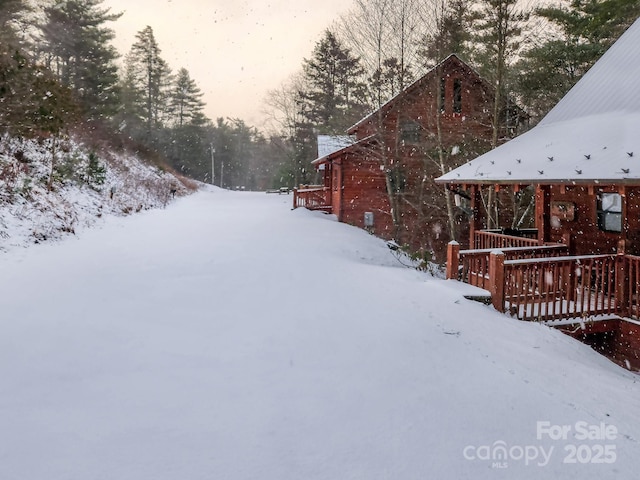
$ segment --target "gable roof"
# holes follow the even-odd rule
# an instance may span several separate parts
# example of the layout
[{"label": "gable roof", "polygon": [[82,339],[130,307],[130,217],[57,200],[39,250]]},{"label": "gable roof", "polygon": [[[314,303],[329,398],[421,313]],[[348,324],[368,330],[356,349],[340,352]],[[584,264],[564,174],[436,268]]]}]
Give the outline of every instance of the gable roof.
[{"label": "gable roof", "polygon": [[437,179],[440,183],[556,183],[560,182],[591,183],[602,181],[617,183],[640,183],[640,80],[640,19],[638,19],[547,115],[538,125],[531,130]]},{"label": "gable roof", "polygon": [[477,71],[463,61],[455,54],[451,54],[439,63],[430,69],[422,76],[386,102],[379,108],[366,116],[350,127],[347,131],[350,134],[356,133],[357,129],[371,119],[379,112],[388,110],[401,99],[420,89],[430,76],[439,69],[448,63],[457,63],[473,72],[489,89],[493,88],[488,82],[484,81]]}]

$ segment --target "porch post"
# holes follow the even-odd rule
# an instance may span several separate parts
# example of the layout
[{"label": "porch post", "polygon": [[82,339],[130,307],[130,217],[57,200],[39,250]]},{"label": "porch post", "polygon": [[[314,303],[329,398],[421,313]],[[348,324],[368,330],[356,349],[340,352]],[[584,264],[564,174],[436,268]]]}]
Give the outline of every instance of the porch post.
[{"label": "porch post", "polygon": [[454,241],[450,241],[447,246],[447,254],[446,275],[446,279],[453,279],[458,280],[458,270],[460,259],[460,246],[458,242]]},{"label": "porch post", "polygon": [[616,310],[619,315],[623,317],[627,317],[630,316],[630,296],[629,283],[627,277],[629,273],[629,260],[626,255],[626,240],[620,240],[618,244],[618,250],[616,258],[615,286],[614,284],[615,292]]},{"label": "porch post", "polygon": [[539,245],[542,245],[549,240],[550,236],[550,185],[536,185],[536,214],[535,221],[538,232],[538,241]]},{"label": "porch post", "polygon": [[505,311],[505,276],[504,267],[505,255],[501,250],[491,251],[489,258],[489,288],[493,307],[499,312],[504,313]]},{"label": "porch post", "polygon": [[480,216],[481,196],[479,185],[471,185],[470,191],[471,195],[470,206],[473,216],[470,223],[470,230],[469,234],[470,236],[469,249],[475,249],[479,247],[476,244],[476,231],[482,230],[482,225]]},{"label": "porch post", "polygon": [[297,207],[298,188],[294,186],[293,191],[293,208],[291,209],[296,209]]},{"label": "porch post", "polygon": [[[628,200],[627,189],[628,191],[626,184],[618,187],[618,193],[620,194],[622,201],[621,209],[622,225],[621,238],[625,243],[626,248],[626,242],[629,237],[630,227],[628,205]],[[618,252],[620,253],[620,248],[618,248]]]}]

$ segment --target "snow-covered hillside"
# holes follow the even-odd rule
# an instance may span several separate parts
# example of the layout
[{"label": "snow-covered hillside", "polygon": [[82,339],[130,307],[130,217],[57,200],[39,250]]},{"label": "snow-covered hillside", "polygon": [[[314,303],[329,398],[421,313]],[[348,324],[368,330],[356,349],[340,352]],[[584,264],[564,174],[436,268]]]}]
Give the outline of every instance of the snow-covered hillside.
[{"label": "snow-covered hillside", "polygon": [[[73,139],[57,140],[54,146],[51,140],[27,140],[5,136],[0,139],[0,253],[15,247],[60,238],[92,224],[105,215],[124,215],[145,209],[165,206],[174,196],[171,190],[176,189],[176,195],[186,194],[187,190],[182,180],[167,172],[143,162],[136,155],[103,150],[96,151]],[[52,169],[52,159],[55,152],[56,166]]]},{"label": "snow-covered hillside", "polygon": [[290,196],[208,190],[182,199],[167,207],[124,218],[109,217],[103,224],[63,241],[14,250],[0,257],[0,426],[0,476],[3,480],[174,479],[372,480],[477,479],[635,479],[640,468],[640,377],[620,368],[582,344],[549,328],[508,318],[483,305],[463,299],[456,284],[401,266],[381,240],[322,214],[290,209]]}]

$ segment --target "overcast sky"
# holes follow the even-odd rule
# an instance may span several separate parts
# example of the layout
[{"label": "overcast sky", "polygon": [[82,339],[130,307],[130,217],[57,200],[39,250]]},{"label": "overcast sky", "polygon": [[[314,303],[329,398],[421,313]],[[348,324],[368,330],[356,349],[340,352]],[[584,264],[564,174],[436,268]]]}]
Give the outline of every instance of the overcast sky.
[{"label": "overcast sky", "polygon": [[323,32],[339,15],[347,10],[352,2],[348,0],[157,0],[104,0],[103,6],[124,14],[118,21],[111,24],[117,35],[115,45],[124,55],[135,41],[135,34],[148,25],[152,27],[163,56],[174,72],[184,66],[205,94],[207,116],[213,119],[220,117],[240,117],[251,125],[260,126],[263,100],[267,91],[276,88],[302,65],[303,58],[308,58]]}]

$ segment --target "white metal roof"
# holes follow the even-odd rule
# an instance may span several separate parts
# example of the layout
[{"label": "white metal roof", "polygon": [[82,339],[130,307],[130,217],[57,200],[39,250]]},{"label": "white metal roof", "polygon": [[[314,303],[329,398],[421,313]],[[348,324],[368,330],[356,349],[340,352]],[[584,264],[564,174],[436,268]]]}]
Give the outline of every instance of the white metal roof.
[{"label": "white metal roof", "polygon": [[352,137],[344,135],[318,135],[317,139],[318,147],[318,159],[325,157],[354,143],[354,141]]},{"label": "white metal roof", "polygon": [[589,182],[602,181],[640,181],[640,18],[618,40],[536,127],[524,134],[456,169],[440,177],[438,181],[478,183],[503,182],[543,183],[561,181]]}]

